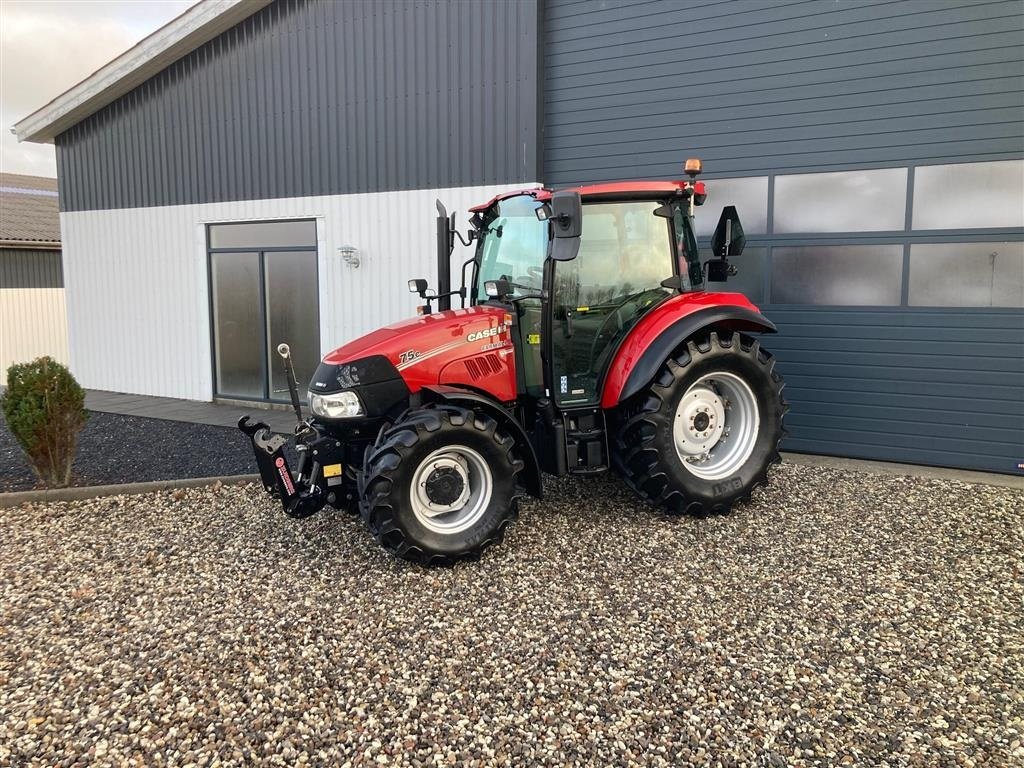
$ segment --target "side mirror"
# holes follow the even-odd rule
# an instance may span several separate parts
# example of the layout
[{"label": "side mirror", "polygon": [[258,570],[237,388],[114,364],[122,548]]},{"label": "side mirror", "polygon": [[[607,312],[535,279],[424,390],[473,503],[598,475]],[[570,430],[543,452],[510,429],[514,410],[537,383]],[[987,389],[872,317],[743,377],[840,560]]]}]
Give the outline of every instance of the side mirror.
[{"label": "side mirror", "polygon": [[724,207],[712,239],[712,251],[715,256],[724,259],[730,256],[740,256],[745,246],[745,235],[735,206]]},{"label": "side mirror", "polygon": [[582,230],[582,207],[579,193],[571,190],[553,192],[551,199],[551,218],[554,229],[554,237],[559,238],[579,238]]},{"label": "side mirror", "polygon": [[411,293],[415,293],[423,297],[424,297],[427,290],[428,284],[426,279],[414,279],[408,281],[408,288]]},{"label": "side mirror", "polygon": [[554,237],[550,257],[556,261],[570,261],[578,255],[582,230],[582,205],[579,193],[572,190],[565,190],[553,193],[550,201],[552,229]]}]

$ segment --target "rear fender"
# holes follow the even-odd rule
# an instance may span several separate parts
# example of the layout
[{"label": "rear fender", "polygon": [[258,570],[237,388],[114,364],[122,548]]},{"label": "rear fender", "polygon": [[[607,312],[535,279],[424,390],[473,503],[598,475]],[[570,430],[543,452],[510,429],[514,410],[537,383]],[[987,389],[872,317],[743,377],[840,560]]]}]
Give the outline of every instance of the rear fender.
[{"label": "rear fender", "polygon": [[542,479],[539,464],[531,442],[525,430],[512,414],[491,398],[471,390],[447,385],[429,385],[421,388],[421,395],[423,402],[433,402],[452,403],[484,412],[494,418],[505,431],[515,439],[524,462],[523,479],[527,492],[539,499],[543,496]]},{"label": "rear fender", "polygon": [[671,353],[693,335],[705,329],[720,328],[728,330],[767,333],[776,333],[776,326],[761,314],[753,304],[720,304],[696,309],[660,327],[645,328],[643,323],[634,328],[619,347],[606,375],[601,404],[604,409],[613,408],[647,387]]}]

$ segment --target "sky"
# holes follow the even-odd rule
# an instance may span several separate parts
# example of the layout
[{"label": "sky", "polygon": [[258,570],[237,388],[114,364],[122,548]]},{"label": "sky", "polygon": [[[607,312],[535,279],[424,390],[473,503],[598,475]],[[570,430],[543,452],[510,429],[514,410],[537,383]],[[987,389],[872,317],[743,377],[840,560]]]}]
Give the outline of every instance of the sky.
[{"label": "sky", "polygon": [[51,144],[19,143],[10,132],[11,126],[85,78],[133,45],[194,5],[198,0],[0,0],[0,171],[54,177],[56,173],[54,149]]}]

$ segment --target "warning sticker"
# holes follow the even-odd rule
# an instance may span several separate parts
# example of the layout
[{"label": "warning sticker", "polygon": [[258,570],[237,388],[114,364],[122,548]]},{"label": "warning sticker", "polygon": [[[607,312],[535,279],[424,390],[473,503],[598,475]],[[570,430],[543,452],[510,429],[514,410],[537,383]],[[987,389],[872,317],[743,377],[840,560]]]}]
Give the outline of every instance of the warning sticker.
[{"label": "warning sticker", "polygon": [[289,471],[288,470],[285,459],[282,457],[278,457],[275,461],[275,465],[278,471],[279,477],[284,487],[286,493],[290,496],[295,493],[294,485]]},{"label": "warning sticker", "polygon": [[539,345],[541,339],[540,334],[529,334],[527,337],[527,343],[530,345]]},{"label": "warning sticker", "polygon": [[330,478],[340,476],[343,470],[342,464],[323,465],[323,476],[326,478]]}]

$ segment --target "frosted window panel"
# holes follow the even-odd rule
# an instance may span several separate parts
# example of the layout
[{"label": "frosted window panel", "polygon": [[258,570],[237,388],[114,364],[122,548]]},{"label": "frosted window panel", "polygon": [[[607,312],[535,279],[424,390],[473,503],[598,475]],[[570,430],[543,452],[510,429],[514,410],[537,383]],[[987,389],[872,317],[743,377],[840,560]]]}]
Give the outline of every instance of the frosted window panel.
[{"label": "frosted window panel", "polygon": [[704,205],[695,208],[696,233],[698,237],[712,236],[723,208],[729,205],[735,205],[746,234],[764,234],[767,230],[768,177],[755,177],[734,179],[717,179],[705,181],[708,195]]},{"label": "frosted window panel", "polygon": [[304,399],[311,377],[320,361],[317,274],[317,253],[312,251],[296,252],[265,252],[265,284],[267,313],[268,365],[270,371],[271,399],[286,399],[287,381],[282,360],[276,350],[281,342],[289,345],[300,394]]},{"label": "frosted window panel", "polygon": [[264,386],[262,361],[263,349],[258,253],[231,253],[212,253],[211,260],[217,390],[219,394],[250,398],[263,398]]},{"label": "frosted window panel", "polygon": [[798,304],[890,306],[901,304],[902,245],[866,245],[862,246],[820,246],[776,247],[772,252],[771,302],[775,304]]},{"label": "frosted window panel", "polygon": [[316,246],[316,220],[287,220],[285,221],[255,222],[211,225],[209,229],[210,248],[221,248],[256,248]]},{"label": "frosted window panel", "polygon": [[[734,292],[744,294],[748,299],[756,304],[764,301],[764,275],[766,267],[766,249],[747,246],[740,256],[730,257],[730,264],[738,269],[737,276],[731,276],[725,283],[705,282],[704,290],[718,292]],[[702,263],[714,258],[710,248],[701,249],[701,259]]]},{"label": "frosted window panel", "polygon": [[856,232],[904,230],[906,213],[907,168],[776,176],[775,180],[774,233]]},{"label": "frosted window panel", "polygon": [[1024,242],[989,242],[962,244],[915,244],[911,246],[909,288],[909,304],[919,306],[992,307],[1024,307]]},{"label": "frosted window panel", "polygon": [[912,226],[916,230],[1024,226],[1024,160],[917,167],[915,171]]}]

